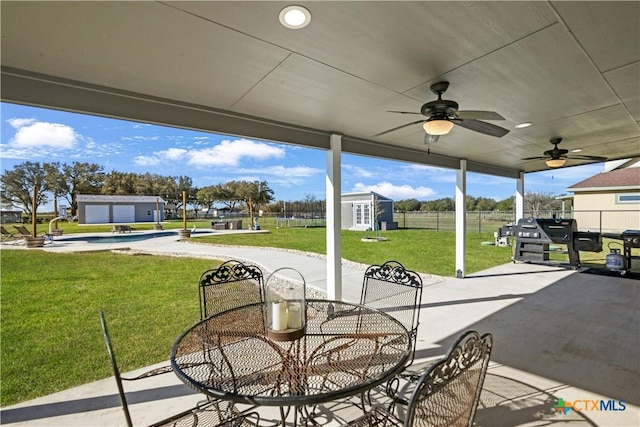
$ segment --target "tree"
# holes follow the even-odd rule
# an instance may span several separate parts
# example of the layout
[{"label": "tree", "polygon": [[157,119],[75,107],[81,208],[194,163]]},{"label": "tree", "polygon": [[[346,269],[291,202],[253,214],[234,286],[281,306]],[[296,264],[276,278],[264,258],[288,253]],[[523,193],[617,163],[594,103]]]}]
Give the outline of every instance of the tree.
[{"label": "tree", "polygon": [[436,200],[425,202],[422,205],[420,210],[427,211],[451,211],[455,210],[455,202],[453,198],[442,198]]},{"label": "tree", "polygon": [[101,190],[102,194],[107,194],[111,195],[118,194],[124,195],[131,194],[135,194],[135,187],[136,175],[133,173],[113,171],[105,175],[103,185]]},{"label": "tree", "polygon": [[196,191],[193,186],[192,178],[185,176],[172,177],[174,185],[166,195],[166,199],[169,203],[174,205],[177,210],[182,209],[182,193],[185,192],[187,197],[187,205],[191,202],[195,202],[196,198]]},{"label": "tree", "polygon": [[206,186],[200,189],[196,194],[196,198],[201,206],[207,207],[207,211],[211,210],[214,206],[216,201],[216,186],[212,185],[210,186]]},{"label": "tree", "polygon": [[546,192],[531,192],[526,194],[524,198],[525,202],[524,209],[526,211],[530,211],[533,217],[538,217],[542,211],[556,210],[560,208],[561,202],[555,199],[555,196],[550,193]]},{"label": "tree", "polygon": [[217,193],[217,197],[219,201],[229,208],[230,212],[234,210],[236,205],[242,198],[240,191],[241,183],[238,181],[229,181],[229,182],[216,186],[215,190]]},{"label": "tree", "polygon": [[[3,204],[11,205],[20,208],[28,215],[35,215],[38,206],[47,202],[47,183],[45,177],[45,168],[38,162],[31,162],[27,161],[17,165],[11,171],[7,171],[1,176],[0,181],[2,185],[2,189],[0,193],[0,198]],[[33,204],[33,195],[34,187],[37,194],[35,204]]]},{"label": "tree", "polygon": [[318,201],[317,197],[313,194],[306,194],[304,199],[305,211],[310,213],[311,217],[313,218],[315,214],[314,211],[315,211],[319,210],[316,208]]},{"label": "tree", "polygon": [[483,197],[480,197],[475,200],[475,210],[480,211],[492,211],[496,209],[497,203],[494,199],[487,198]]},{"label": "tree", "polygon": [[245,204],[246,208],[249,212],[250,216],[255,215],[263,205],[266,205],[273,200],[273,190],[270,189],[266,181],[255,181],[251,182],[245,181],[240,181],[238,188],[238,195],[241,201]]},{"label": "tree", "polygon": [[46,185],[47,189],[53,194],[54,210],[54,216],[59,216],[58,202],[58,198],[66,192],[68,186],[64,174],[63,168],[59,162],[52,163],[44,163]]},{"label": "tree", "polygon": [[103,171],[103,166],[96,164],[74,162],[70,165],[65,163],[62,167],[64,176],[66,183],[64,194],[60,194],[69,202],[71,209],[71,215],[75,216],[77,212],[77,203],[76,198],[77,194],[97,194],[101,191],[105,178]]},{"label": "tree", "polygon": [[395,202],[395,209],[399,211],[409,212],[414,211],[419,211],[422,204],[417,199],[413,198],[414,199],[408,199]]},{"label": "tree", "polygon": [[514,211],[515,209],[515,196],[512,196],[508,198],[500,201],[496,204],[496,209],[500,211]]}]

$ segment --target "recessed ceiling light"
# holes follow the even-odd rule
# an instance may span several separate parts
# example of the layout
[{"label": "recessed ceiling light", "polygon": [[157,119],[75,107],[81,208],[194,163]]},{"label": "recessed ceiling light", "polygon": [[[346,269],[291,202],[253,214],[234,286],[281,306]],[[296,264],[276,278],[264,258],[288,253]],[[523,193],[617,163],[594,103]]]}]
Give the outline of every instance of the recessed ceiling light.
[{"label": "recessed ceiling light", "polygon": [[525,128],[530,126],[533,124],[530,122],[524,122],[514,126],[516,127],[514,128],[522,129],[520,128]]},{"label": "recessed ceiling light", "polygon": [[580,148],[576,148],[576,149],[571,150],[571,152],[575,152],[573,153],[584,151]]},{"label": "recessed ceiling light", "polygon": [[310,12],[305,8],[301,6],[295,5],[285,7],[285,8],[281,10],[279,15],[279,19],[282,25],[288,28],[293,29],[298,29],[306,27],[309,23],[311,19]]}]

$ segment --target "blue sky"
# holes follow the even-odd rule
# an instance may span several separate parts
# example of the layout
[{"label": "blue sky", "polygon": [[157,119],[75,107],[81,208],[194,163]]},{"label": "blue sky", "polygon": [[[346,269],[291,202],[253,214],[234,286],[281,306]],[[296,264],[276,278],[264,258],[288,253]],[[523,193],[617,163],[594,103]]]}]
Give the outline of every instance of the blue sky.
[{"label": "blue sky", "polygon": [[[267,181],[274,192],[275,199],[287,201],[302,200],[311,195],[319,199],[325,199],[325,180],[326,158],[324,151],[239,137],[213,134],[4,103],[0,103],[1,123],[0,160],[3,173],[23,161],[46,162],[88,162],[103,165],[106,172],[116,170],[121,172],[152,173],[168,176],[186,175],[191,177],[195,186],[200,187],[236,180],[254,180]],[[342,192],[374,191],[397,200],[413,198],[423,201],[455,196],[456,171],[452,170],[344,154],[342,158]],[[566,192],[566,188],[603,170],[602,163],[525,175],[525,192],[539,192],[557,195]],[[486,197],[500,200],[514,195],[516,180],[469,173],[467,180],[467,193],[475,197]]]}]

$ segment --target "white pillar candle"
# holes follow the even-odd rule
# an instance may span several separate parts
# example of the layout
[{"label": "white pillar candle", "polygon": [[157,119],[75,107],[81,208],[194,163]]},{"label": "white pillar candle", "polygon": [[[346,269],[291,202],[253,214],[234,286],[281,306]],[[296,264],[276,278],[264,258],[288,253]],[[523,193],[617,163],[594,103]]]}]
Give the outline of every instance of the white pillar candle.
[{"label": "white pillar candle", "polygon": [[294,329],[298,329],[302,327],[302,323],[301,310],[298,305],[290,305],[288,308],[288,327]]},{"label": "white pillar candle", "polygon": [[272,307],[272,329],[276,331],[281,331],[287,328],[287,308],[286,303],[282,302],[273,302]]}]

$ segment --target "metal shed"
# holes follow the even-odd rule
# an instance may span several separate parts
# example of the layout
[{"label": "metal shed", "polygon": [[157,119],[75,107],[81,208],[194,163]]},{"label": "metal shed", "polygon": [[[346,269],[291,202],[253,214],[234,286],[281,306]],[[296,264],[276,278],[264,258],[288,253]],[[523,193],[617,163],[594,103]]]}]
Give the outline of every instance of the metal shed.
[{"label": "metal shed", "polygon": [[153,196],[121,195],[85,195],[77,195],[78,209],[78,220],[79,224],[106,224],[139,223],[144,222],[148,223],[160,221],[164,218],[164,210],[165,202],[161,197]]},{"label": "metal shed", "polygon": [[393,229],[397,228],[397,223],[393,223],[394,200],[374,192],[360,192],[358,193],[346,193],[341,195],[341,217],[342,229],[359,230],[375,229],[377,220],[377,225],[378,229]]}]

